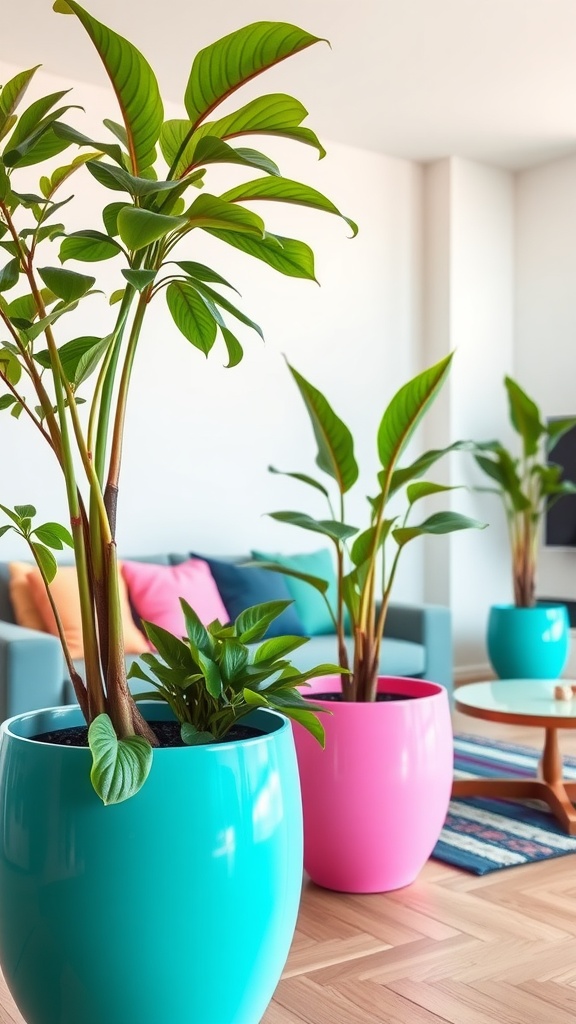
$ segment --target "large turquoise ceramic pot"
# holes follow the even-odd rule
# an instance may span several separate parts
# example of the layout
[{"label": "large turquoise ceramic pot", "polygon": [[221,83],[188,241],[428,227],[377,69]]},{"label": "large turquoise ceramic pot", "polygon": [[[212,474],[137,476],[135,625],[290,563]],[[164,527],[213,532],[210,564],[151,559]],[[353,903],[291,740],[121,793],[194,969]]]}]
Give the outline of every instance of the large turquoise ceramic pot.
[{"label": "large turquoise ceramic pot", "polygon": [[[83,723],[78,708],[62,708],[16,716],[0,727],[0,964],[10,990],[27,1024],[257,1024],[266,1010],[285,963],[295,927],[302,880],[302,810],[292,731],[287,721],[274,713],[256,710],[245,722],[264,730],[257,738],[207,746],[155,750],[150,778],[134,799],[105,808],[91,789],[89,750],[32,741],[34,734]],[[147,717],[171,718],[169,709],[156,704]]]},{"label": "large turquoise ceramic pot", "polygon": [[499,678],[559,678],[568,658],[570,638],[568,613],[565,604],[542,603],[532,608],[523,608],[512,605],[494,605],[490,610],[488,623],[487,644],[490,661]]}]

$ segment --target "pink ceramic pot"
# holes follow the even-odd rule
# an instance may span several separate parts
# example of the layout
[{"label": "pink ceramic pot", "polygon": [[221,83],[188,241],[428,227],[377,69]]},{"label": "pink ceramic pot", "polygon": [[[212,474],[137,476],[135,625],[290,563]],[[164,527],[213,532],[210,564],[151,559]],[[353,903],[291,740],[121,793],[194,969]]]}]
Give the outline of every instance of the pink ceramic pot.
[{"label": "pink ceramic pot", "polygon": [[[327,735],[324,751],[303,727],[293,727],[300,771],[304,814],[304,866],[314,883],[338,891],[365,893],[388,891],[408,885],[415,879],[436,844],[446,816],[453,777],[453,740],[447,691],[442,686],[428,681],[384,676],[379,681],[379,690],[415,696],[419,699],[372,703],[351,703],[314,700],[332,713],[321,717]],[[316,679],[305,693],[340,692],[340,677]]]}]

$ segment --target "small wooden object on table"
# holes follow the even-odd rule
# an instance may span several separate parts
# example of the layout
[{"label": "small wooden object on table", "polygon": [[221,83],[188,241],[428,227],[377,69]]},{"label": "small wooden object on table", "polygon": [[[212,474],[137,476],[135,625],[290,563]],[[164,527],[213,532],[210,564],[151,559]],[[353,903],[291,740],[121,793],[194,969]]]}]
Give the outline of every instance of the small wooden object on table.
[{"label": "small wooden object on table", "polygon": [[453,782],[452,798],[483,797],[498,799],[539,799],[545,801],[568,834],[576,836],[576,809],[571,801],[576,801],[576,780],[563,779],[562,763],[557,734],[559,728],[576,729],[576,681],[521,679],[473,683],[458,687],[455,696],[455,709],[470,717],[516,725],[540,727],[545,729],[544,747],[539,768],[539,777],[531,779],[521,778],[458,779]]}]

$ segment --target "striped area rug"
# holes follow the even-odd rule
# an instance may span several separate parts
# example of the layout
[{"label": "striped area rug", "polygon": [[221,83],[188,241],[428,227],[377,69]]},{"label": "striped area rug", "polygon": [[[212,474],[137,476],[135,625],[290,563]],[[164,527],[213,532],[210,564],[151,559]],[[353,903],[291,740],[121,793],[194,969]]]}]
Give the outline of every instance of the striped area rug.
[{"label": "striped area rug", "polygon": [[[475,798],[451,801],[445,825],[432,857],[478,875],[483,875],[496,870],[557,857],[576,852],[576,837],[567,836],[543,803],[536,801],[507,801]],[[455,778],[488,777],[532,777],[536,775],[539,753],[532,748],[485,740],[467,735],[456,735],[455,740]],[[576,780],[576,757],[564,757],[564,776]]]}]

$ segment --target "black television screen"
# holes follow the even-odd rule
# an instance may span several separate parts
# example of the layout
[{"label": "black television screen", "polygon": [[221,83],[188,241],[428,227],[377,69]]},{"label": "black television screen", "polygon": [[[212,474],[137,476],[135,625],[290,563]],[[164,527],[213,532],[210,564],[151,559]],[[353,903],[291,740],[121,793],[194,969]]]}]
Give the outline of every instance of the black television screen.
[{"label": "black television screen", "polygon": [[[545,518],[545,534],[544,541],[547,547],[576,547],[576,495],[568,495],[559,499],[547,512]],[[562,467],[562,478],[576,483],[576,426],[561,437],[554,446],[548,457],[550,462],[558,464]],[[549,422],[554,419],[562,417],[551,417]]]}]

